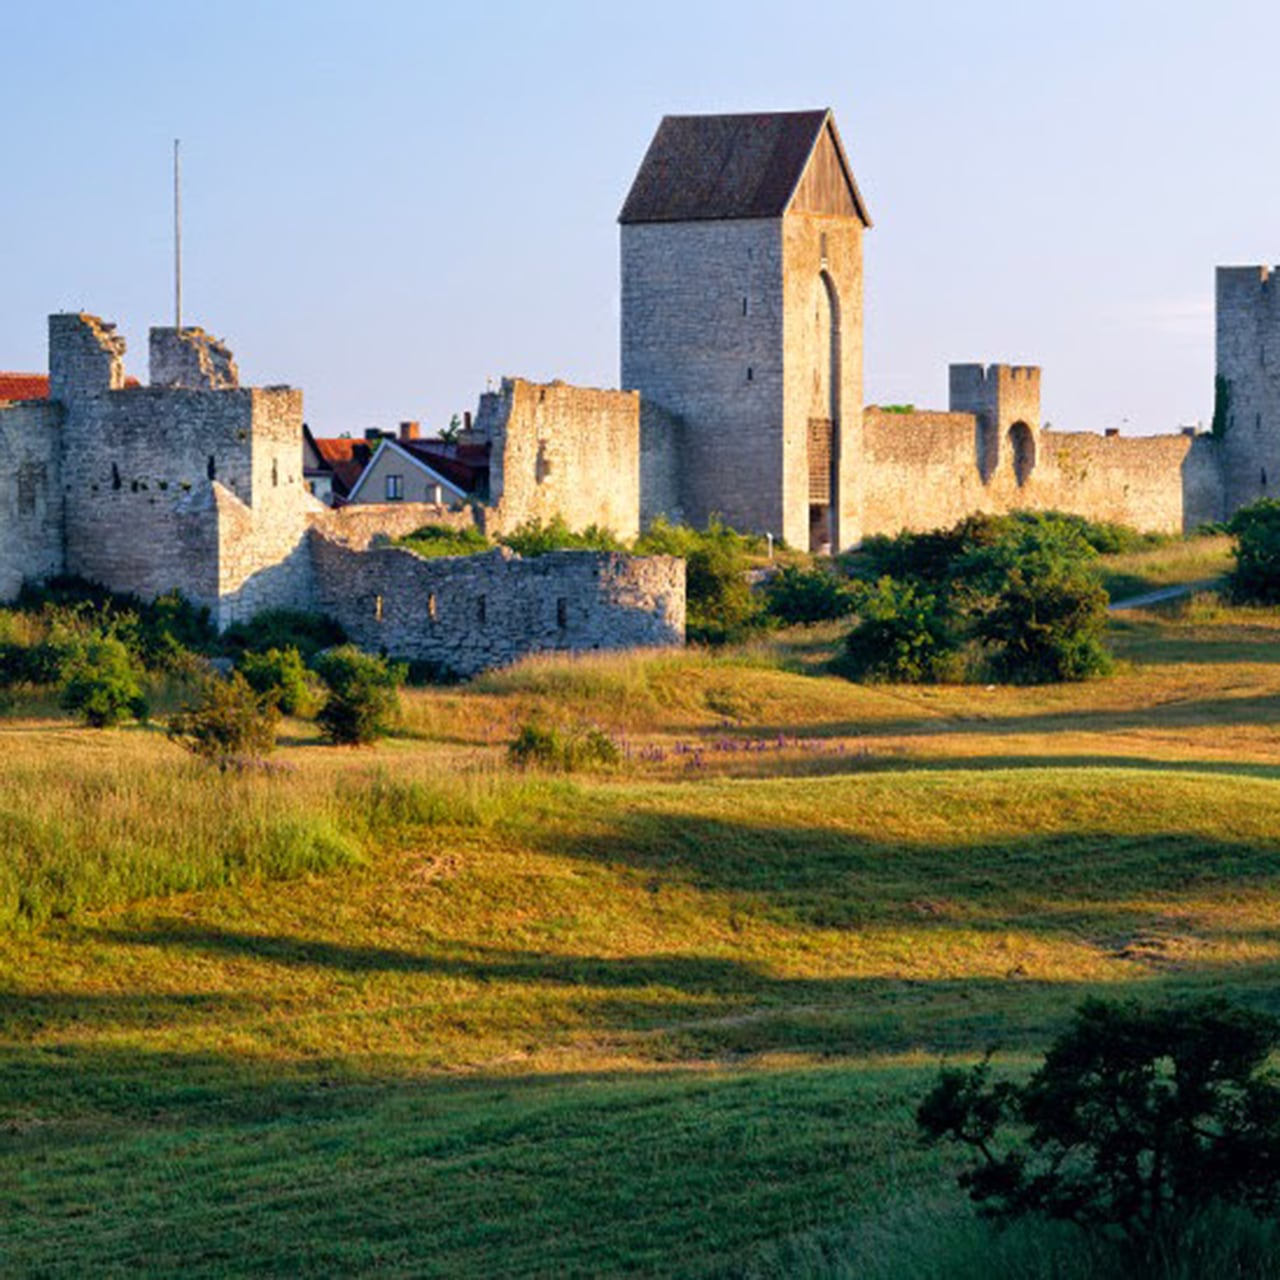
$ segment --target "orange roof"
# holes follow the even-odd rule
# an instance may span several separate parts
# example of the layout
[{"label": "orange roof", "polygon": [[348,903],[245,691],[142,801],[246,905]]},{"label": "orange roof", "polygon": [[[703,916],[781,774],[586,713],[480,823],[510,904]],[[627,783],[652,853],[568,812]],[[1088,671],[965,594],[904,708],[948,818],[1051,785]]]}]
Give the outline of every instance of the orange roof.
[{"label": "orange roof", "polygon": [[22,400],[47,399],[49,394],[49,379],[47,375],[26,373],[0,372],[0,400]]}]

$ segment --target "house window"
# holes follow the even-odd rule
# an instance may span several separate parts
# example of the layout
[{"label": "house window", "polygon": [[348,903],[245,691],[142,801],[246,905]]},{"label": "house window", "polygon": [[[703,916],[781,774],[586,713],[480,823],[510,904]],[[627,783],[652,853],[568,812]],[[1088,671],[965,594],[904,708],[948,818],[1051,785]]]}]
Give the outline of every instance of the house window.
[{"label": "house window", "polygon": [[399,474],[388,474],[385,479],[386,501],[398,501],[403,499],[403,476]]},{"label": "house window", "polygon": [[436,484],[428,486],[426,496],[428,502],[433,504],[440,505],[443,503],[443,491],[441,485]]}]

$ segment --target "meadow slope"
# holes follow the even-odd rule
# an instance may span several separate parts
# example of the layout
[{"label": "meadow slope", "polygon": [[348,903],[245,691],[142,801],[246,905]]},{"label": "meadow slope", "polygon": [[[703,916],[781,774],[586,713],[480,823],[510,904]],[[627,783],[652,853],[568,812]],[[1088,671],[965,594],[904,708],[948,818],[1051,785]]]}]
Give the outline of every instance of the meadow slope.
[{"label": "meadow slope", "polygon": [[[401,735],[369,750],[331,749],[295,723],[269,773],[224,777],[200,768],[151,728],[92,733],[19,703],[0,723],[0,1246],[7,1274],[923,1275],[921,1223],[963,1223],[946,1157],[917,1145],[910,1112],[943,1055],[972,1059],[993,1045],[1009,1070],[1024,1069],[1086,993],[1155,997],[1217,991],[1280,1014],[1280,618],[1194,602],[1174,612],[1118,615],[1111,638],[1122,665],[1113,679],[1052,689],[859,687],[820,673],[838,630],[795,631],[721,656],[653,654],[532,661],[459,688],[412,691]],[[619,769],[571,778],[512,771],[502,753],[515,725],[536,713],[570,724],[601,723],[626,746]]]}]

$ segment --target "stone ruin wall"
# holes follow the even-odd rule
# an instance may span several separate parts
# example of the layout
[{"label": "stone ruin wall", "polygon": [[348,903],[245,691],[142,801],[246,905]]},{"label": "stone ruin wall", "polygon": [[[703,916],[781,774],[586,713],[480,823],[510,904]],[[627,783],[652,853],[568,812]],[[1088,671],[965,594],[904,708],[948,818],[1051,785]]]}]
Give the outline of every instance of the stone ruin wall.
[{"label": "stone ruin wall", "polygon": [[426,559],[400,547],[375,547],[361,551],[316,532],[312,536],[317,608],[338,620],[355,643],[367,650],[432,664],[457,676],[469,676],[488,668],[505,665],[531,653],[681,645],[685,637],[685,565],[680,558],[571,551],[524,559],[504,548],[474,556]]},{"label": "stone ruin wall", "polygon": [[50,578],[64,571],[64,500],[61,473],[61,409],[53,403],[34,401],[0,405],[0,600],[12,599],[17,594],[24,580]]},{"label": "stone ruin wall", "polygon": [[505,378],[500,391],[483,396],[474,433],[491,441],[489,527],[507,531],[528,520],[548,521],[559,515],[575,530],[597,523],[626,540],[640,532],[641,433],[639,397],[634,393],[577,387],[560,382],[539,385],[517,378]]},{"label": "stone ruin wall", "polygon": [[888,413],[872,408],[864,417],[867,474],[864,534],[895,533],[902,529],[923,530],[950,526],[972,512],[1005,512],[1016,509],[1060,510],[1149,530],[1181,532],[1222,517],[1218,452],[1211,436],[1123,437],[1035,430],[1035,461],[1024,483],[1019,484],[1007,431],[997,443],[995,470],[985,479],[978,460],[984,450],[978,417],[968,413]]}]

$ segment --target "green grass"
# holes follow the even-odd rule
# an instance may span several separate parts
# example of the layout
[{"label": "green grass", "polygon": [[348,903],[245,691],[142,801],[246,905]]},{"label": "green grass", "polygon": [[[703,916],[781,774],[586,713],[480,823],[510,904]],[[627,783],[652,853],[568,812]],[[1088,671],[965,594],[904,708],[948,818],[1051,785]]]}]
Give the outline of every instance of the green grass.
[{"label": "green grass", "polygon": [[1103,585],[1113,602],[1135,597],[1167,587],[1212,582],[1225,576],[1234,567],[1233,538],[1224,535],[1182,539],[1155,549],[1103,556],[1098,562]]},{"label": "green grass", "polygon": [[[916,1143],[910,1114],[943,1054],[970,1059],[995,1045],[1002,1068],[1024,1071],[1086,993],[1159,997],[1216,992],[1280,1013],[1280,615],[1193,602],[1179,609],[1124,615],[1112,628],[1122,670],[1114,679],[1046,688],[856,686],[821,674],[841,628],[788,632],[744,650],[535,659],[460,688],[408,691],[403,735],[363,750],[324,747],[309,726],[289,722],[272,771],[228,778],[200,768],[152,729],[87,732],[23,697],[0,724],[0,870],[8,906],[0,928],[0,1248],[8,1275],[620,1275],[953,1277],[1105,1274],[1074,1237],[1031,1230],[998,1239],[972,1219],[952,1183],[950,1157]],[[506,766],[506,743],[532,713],[567,728],[596,723],[625,745],[621,764],[567,778]]]}]

